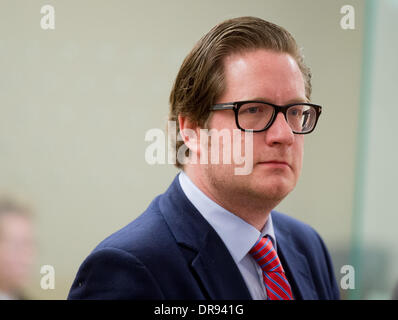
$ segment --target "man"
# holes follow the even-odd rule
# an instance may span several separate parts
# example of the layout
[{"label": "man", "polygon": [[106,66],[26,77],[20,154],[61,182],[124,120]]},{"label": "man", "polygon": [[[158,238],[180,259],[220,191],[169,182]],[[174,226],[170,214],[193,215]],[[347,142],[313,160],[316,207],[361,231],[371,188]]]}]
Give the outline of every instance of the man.
[{"label": "man", "polygon": [[33,265],[35,254],[33,224],[30,210],[13,199],[6,196],[1,196],[0,199],[0,300],[15,300],[24,299],[23,291],[29,280],[31,269]]},{"label": "man", "polygon": [[[314,130],[322,107],[309,103],[311,94],[310,71],[305,65],[294,38],[283,28],[258,18],[242,17],[226,21],[216,26],[199,41],[183,62],[170,95],[170,120],[175,121],[182,140],[177,142],[177,166],[183,169],[165,193],[154,199],[145,212],[134,221],[105,240],[89,255],[80,268],[69,294],[69,299],[299,299],[338,299],[339,295],[329,254],[319,235],[310,227],[292,218],[272,210],[296,185],[302,166],[304,134]],[[251,158],[252,168],[245,174],[236,174],[237,162],[213,162],[208,147],[216,145],[211,151],[221,154],[228,148],[228,139],[216,144],[213,135],[225,129],[232,138],[234,130],[239,130],[241,136],[232,143],[232,149],[242,147],[245,159]],[[188,151],[188,156],[184,161],[179,150],[183,143]],[[210,142],[200,133],[204,129],[209,129]],[[252,152],[243,147],[252,143]]]}]

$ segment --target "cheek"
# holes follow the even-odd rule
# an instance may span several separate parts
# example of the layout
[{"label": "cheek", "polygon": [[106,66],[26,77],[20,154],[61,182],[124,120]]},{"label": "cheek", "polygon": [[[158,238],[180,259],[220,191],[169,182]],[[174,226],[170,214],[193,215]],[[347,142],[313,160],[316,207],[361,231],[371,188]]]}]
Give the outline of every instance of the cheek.
[{"label": "cheek", "polygon": [[235,116],[233,111],[231,110],[225,110],[223,111],[216,111],[210,114],[209,118],[207,121],[207,128],[209,129],[213,128],[218,130],[227,129],[237,129],[235,121]]},{"label": "cheek", "polygon": [[297,172],[299,175],[302,167],[304,152],[304,138],[301,134],[300,136],[296,137],[296,140],[294,144],[293,153],[294,153],[293,156],[296,167]]}]

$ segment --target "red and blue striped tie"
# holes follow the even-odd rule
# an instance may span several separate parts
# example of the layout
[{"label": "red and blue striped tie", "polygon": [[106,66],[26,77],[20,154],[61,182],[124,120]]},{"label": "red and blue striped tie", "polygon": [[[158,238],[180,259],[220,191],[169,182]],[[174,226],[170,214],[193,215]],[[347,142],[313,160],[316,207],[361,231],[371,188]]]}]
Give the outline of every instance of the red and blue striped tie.
[{"label": "red and blue striped tie", "polygon": [[260,237],[249,252],[259,265],[263,272],[263,278],[267,294],[267,298],[271,300],[293,300],[292,292],[284,271],[274,248],[272,242],[268,236],[264,237]]}]

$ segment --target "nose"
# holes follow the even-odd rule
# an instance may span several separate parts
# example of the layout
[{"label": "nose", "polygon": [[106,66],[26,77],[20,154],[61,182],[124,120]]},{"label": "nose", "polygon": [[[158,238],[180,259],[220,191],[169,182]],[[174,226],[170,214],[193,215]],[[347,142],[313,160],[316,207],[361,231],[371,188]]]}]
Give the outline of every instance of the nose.
[{"label": "nose", "polygon": [[280,144],[283,145],[289,145],[293,144],[294,140],[294,134],[291,129],[284,116],[282,113],[278,113],[274,122],[266,131],[265,138],[267,144],[272,145]]}]

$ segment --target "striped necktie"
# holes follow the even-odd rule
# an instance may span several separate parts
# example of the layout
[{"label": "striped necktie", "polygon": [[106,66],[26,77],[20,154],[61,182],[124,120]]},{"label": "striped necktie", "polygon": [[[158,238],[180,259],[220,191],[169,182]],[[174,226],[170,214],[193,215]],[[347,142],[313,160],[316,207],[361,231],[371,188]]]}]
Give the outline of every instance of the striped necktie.
[{"label": "striped necktie", "polygon": [[249,252],[261,268],[263,272],[263,278],[268,299],[273,300],[293,300],[292,292],[277,254],[269,237],[260,237]]}]

